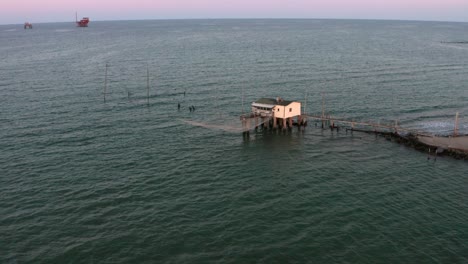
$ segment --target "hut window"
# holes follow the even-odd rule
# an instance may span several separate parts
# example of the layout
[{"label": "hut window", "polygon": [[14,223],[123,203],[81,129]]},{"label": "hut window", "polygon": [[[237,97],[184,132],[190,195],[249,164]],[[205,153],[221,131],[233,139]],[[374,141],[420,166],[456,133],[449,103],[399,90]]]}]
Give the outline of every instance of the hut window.
[{"label": "hut window", "polygon": [[289,108],[289,112],[292,112],[292,108]]},{"label": "hut window", "polygon": [[277,111],[279,112],[280,111],[279,107]]}]

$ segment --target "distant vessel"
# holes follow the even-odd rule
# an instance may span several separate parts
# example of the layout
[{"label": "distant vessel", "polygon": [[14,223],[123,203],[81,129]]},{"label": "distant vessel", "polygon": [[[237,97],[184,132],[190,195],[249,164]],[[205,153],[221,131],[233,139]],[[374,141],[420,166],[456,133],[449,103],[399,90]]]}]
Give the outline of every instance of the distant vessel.
[{"label": "distant vessel", "polygon": [[88,27],[89,19],[88,17],[84,17],[80,20],[78,21],[77,17],[78,17],[76,12],[76,21],[77,27]]},{"label": "distant vessel", "polygon": [[28,22],[25,22],[24,27],[24,29],[32,29],[32,24]]}]

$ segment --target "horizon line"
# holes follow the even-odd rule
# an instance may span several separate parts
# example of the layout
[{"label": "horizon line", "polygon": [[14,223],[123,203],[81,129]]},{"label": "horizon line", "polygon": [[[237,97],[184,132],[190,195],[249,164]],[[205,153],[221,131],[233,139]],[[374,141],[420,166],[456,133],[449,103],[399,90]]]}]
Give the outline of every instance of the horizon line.
[{"label": "horizon line", "polygon": [[[202,18],[198,17],[190,18],[153,18],[131,19],[118,19],[96,20],[92,20],[90,16],[90,22],[105,22],[128,21],[159,21],[182,20],[262,20],[260,19],[267,20],[351,20],[374,21],[385,21],[418,22],[431,22],[454,23],[468,23],[468,21],[451,20],[433,20],[411,19],[397,19],[385,18],[387,19],[379,18],[318,18],[296,17],[231,17],[223,17],[215,18],[217,17],[209,18],[211,17]],[[36,22],[26,21],[28,22],[38,24],[66,23],[74,23],[77,21],[56,21]],[[23,23],[10,23],[6,24],[0,24],[0,26],[17,25],[23,25]]]}]

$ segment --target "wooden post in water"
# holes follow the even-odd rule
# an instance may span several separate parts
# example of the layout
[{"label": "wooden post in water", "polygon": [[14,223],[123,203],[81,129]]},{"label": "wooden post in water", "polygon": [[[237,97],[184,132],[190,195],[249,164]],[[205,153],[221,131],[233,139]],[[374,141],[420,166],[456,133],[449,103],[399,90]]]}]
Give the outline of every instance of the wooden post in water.
[{"label": "wooden post in water", "polygon": [[325,118],[324,111],[324,95],[322,91],[322,128],[324,128],[324,116]]},{"label": "wooden post in water", "polygon": [[242,85],[242,114],[244,114],[244,88]]},{"label": "wooden post in water", "polygon": [[107,81],[108,69],[108,63],[106,63],[105,74],[105,82],[103,94],[104,100],[104,104],[106,101],[107,85]]},{"label": "wooden post in water", "polygon": [[244,137],[246,136],[246,132],[247,128],[246,123],[246,119],[243,115],[241,118],[242,128],[242,132]]},{"label": "wooden post in water", "polygon": [[306,92],[305,100],[304,105],[304,113],[302,114],[306,114],[307,112],[307,102],[308,92]]},{"label": "wooden post in water", "polygon": [[250,119],[248,118],[244,118],[243,121],[244,133],[243,133],[245,138],[247,139],[251,136],[249,135],[250,133]]},{"label": "wooden post in water", "polygon": [[147,63],[147,105],[149,105],[149,67]]}]

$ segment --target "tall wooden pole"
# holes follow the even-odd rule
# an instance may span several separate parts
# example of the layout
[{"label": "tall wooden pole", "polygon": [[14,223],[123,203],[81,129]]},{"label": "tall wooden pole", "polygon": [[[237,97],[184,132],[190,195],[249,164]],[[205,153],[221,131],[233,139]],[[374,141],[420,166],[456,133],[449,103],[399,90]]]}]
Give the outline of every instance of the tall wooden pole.
[{"label": "tall wooden pole", "polygon": [[149,106],[149,67],[147,64],[147,103]]},{"label": "tall wooden pole", "polygon": [[324,108],[324,94],[322,91],[322,117],[324,117],[325,116],[324,111],[325,111]]},{"label": "tall wooden pole", "polygon": [[244,88],[242,85],[242,114],[244,114]]},{"label": "tall wooden pole", "polygon": [[324,111],[325,113],[324,106],[324,94],[322,91],[322,128],[324,128],[324,118],[325,116]]},{"label": "tall wooden pole", "polygon": [[106,62],[105,77],[105,82],[103,95],[104,97],[104,102],[106,102],[107,85],[107,81],[108,69],[108,65]]},{"label": "tall wooden pole", "polygon": [[308,92],[306,92],[305,100],[304,107],[304,114],[307,114],[307,102]]}]

